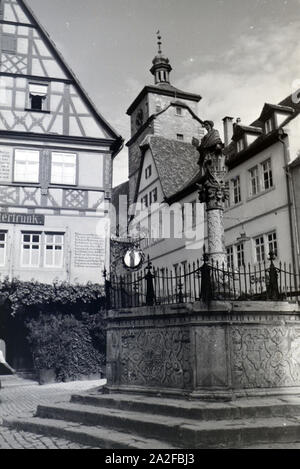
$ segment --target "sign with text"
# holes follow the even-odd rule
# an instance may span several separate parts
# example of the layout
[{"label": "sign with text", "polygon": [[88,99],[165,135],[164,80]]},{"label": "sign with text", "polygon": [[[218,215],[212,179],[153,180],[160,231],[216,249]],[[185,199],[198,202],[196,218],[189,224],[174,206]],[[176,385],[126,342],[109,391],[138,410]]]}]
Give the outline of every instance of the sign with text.
[{"label": "sign with text", "polygon": [[105,248],[105,239],[92,234],[85,234],[75,233],[75,267],[104,268]]},{"label": "sign with text", "polygon": [[14,213],[0,212],[0,223],[12,224],[31,225],[44,225],[45,223],[45,216],[43,215],[28,214],[20,213]]},{"label": "sign with text", "polygon": [[9,152],[1,151],[0,152],[0,180],[3,181],[10,181],[11,177],[11,157]]}]

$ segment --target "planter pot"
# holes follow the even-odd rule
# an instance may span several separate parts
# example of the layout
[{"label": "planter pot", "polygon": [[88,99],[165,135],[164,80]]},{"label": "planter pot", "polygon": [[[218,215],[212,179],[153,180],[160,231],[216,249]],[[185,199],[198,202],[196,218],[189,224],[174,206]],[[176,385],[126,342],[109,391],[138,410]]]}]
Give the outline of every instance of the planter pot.
[{"label": "planter pot", "polygon": [[56,382],[56,374],[55,369],[42,369],[40,370],[39,371],[39,384],[42,385],[47,384],[51,384]]}]

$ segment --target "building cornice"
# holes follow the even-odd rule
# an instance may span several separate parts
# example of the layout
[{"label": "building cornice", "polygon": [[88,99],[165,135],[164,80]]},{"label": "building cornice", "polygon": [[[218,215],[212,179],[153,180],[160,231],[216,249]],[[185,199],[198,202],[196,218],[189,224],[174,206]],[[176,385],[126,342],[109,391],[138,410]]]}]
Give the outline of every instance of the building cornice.
[{"label": "building cornice", "polygon": [[105,146],[114,152],[116,148],[119,148],[120,142],[118,142],[114,139],[107,139],[103,138],[99,139],[95,138],[70,136],[54,134],[34,133],[24,131],[24,132],[9,131],[5,130],[0,130],[0,138],[4,138],[18,140],[44,141],[54,143],[76,144],[98,146]]},{"label": "building cornice", "polygon": [[144,87],[144,88],[130,106],[127,111],[127,115],[129,115],[129,117],[138,105],[141,100],[149,93],[167,96],[189,100],[195,102],[199,102],[202,98],[201,96],[196,94],[185,92],[180,90],[169,88],[161,88],[157,86],[152,86],[148,85]]}]

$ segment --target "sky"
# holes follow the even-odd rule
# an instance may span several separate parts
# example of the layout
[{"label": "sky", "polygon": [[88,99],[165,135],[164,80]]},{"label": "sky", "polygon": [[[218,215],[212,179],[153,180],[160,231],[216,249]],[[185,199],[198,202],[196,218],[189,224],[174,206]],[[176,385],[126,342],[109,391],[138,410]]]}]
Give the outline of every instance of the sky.
[{"label": "sky", "polygon": [[[183,90],[196,93],[202,96],[198,111],[199,117],[215,121],[215,127],[222,131],[222,118],[227,115],[240,118],[245,125],[249,124],[258,117],[265,102],[278,103],[300,86],[300,0],[50,0],[26,0],[44,26],[100,112],[126,141],[130,138],[130,122],[126,110],[145,85],[153,83],[153,77],[149,72],[153,58],[157,52],[156,31],[160,29],[163,40],[163,53],[169,57],[173,70],[170,77],[173,85]],[[127,146],[116,158],[114,166],[114,185],[124,182],[128,176],[127,167],[128,163]]]}]

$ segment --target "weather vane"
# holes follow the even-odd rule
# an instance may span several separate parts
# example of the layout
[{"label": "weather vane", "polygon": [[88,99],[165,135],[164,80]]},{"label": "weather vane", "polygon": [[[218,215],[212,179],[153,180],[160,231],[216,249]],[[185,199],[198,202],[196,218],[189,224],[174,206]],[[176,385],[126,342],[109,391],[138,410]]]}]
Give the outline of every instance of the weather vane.
[{"label": "weather vane", "polygon": [[157,32],[158,46],[158,53],[161,53],[162,52],[161,47],[162,44],[161,40],[162,38],[160,34],[160,33],[159,29]]}]

